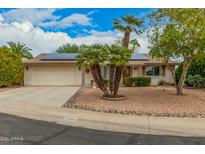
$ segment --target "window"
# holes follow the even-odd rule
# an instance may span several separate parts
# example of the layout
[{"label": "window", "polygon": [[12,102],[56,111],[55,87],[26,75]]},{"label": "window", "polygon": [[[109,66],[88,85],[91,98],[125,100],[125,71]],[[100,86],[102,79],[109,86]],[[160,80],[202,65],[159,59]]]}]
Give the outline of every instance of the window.
[{"label": "window", "polygon": [[159,66],[148,66],[146,67],[145,68],[145,72],[146,76],[160,76],[160,70]]},{"label": "window", "polygon": [[104,79],[109,79],[109,73],[110,69],[109,66],[104,66],[104,71],[103,75]]}]

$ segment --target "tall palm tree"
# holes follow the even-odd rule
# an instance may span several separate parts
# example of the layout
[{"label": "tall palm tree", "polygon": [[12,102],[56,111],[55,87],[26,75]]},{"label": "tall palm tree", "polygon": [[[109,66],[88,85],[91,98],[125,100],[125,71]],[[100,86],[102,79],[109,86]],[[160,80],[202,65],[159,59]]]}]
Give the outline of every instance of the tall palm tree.
[{"label": "tall palm tree", "polygon": [[8,42],[7,42],[9,46],[8,48],[12,49],[10,50],[12,51],[19,55],[21,58],[32,59],[33,57],[31,53],[29,52],[33,50],[29,48],[26,46],[26,44],[19,42],[16,43],[12,41]]},{"label": "tall palm tree", "polygon": [[132,46],[131,51],[134,53],[136,47],[140,47],[140,45],[137,39],[132,39],[130,42],[130,43]]},{"label": "tall palm tree", "polygon": [[113,28],[116,29],[120,30],[120,31],[124,32],[123,45],[124,47],[128,48],[129,44],[130,36],[131,32],[135,32],[138,35],[142,34],[142,30],[141,32],[140,27],[141,27],[143,22],[135,17],[136,16],[130,15],[126,15],[128,16],[121,17],[121,19],[113,19],[113,24],[114,24]]},{"label": "tall palm tree", "polygon": [[[121,30],[119,31],[124,32],[123,45],[126,48],[130,47],[129,46],[130,36],[132,32],[134,32],[138,35],[142,34],[142,30],[141,32],[140,27],[141,27],[143,22],[135,17],[136,16],[131,15],[127,15],[127,16],[122,17],[119,19],[113,19],[113,28],[116,29]],[[124,68],[125,64],[121,64],[123,65],[118,65],[116,69],[118,76],[115,77],[115,81],[114,82],[119,86],[119,85]],[[117,90],[119,87],[116,87]]]}]

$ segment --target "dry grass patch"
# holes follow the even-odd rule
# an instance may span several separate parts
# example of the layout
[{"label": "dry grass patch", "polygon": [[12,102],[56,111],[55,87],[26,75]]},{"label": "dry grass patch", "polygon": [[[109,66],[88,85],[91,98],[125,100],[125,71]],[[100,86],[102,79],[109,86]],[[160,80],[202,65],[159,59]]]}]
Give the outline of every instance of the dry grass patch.
[{"label": "dry grass patch", "polygon": [[131,88],[123,87],[119,89],[119,93],[124,95],[128,98],[123,101],[108,101],[100,99],[102,92],[98,89],[85,88],[81,90],[81,93],[75,98],[75,102],[71,104],[67,104],[68,107],[98,111],[118,113],[126,114],[145,115],[165,116],[188,117],[205,117],[205,90],[199,89],[184,89],[184,96],[175,96],[176,91],[174,87],[143,87]]}]

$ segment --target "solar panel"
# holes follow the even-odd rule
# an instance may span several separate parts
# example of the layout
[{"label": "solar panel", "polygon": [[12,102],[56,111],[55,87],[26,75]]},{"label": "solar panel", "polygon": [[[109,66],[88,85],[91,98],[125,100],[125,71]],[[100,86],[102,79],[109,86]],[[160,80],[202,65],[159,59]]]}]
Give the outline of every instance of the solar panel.
[{"label": "solar panel", "polygon": [[136,54],[132,54],[131,59],[129,59],[134,61],[136,60],[137,61],[148,61],[149,59],[145,54],[141,53],[134,53]]},{"label": "solar panel", "polygon": [[41,60],[76,60],[76,58],[77,54],[73,53],[53,53],[49,54],[46,54],[42,56]]},{"label": "solar panel", "polygon": [[[77,54],[75,53],[51,53],[49,54],[44,54],[41,58],[41,60],[55,60],[53,61],[58,60],[76,60],[76,58]],[[148,61],[149,59],[145,54],[141,53],[135,53],[134,55],[133,53],[130,59],[132,61]]]}]

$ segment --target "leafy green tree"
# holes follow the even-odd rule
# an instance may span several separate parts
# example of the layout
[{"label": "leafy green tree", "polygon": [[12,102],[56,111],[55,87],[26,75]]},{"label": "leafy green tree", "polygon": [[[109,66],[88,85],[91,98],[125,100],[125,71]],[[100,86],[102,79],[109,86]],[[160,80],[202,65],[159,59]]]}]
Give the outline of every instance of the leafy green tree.
[{"label": "leafy green tree", "polygon": [[33,57],[31,53],[32,49],[28,48],[26,45],[26,44],[19,42],[16,43],[12,41],[6,43],[8,43],[8,48],[12,49],[10,50],[12,51],[19,55],[20,57],[21,58],[32,59]]},{"label": "leafy green tree", "polygon": [[[203,53],[201,54],[195,55],[193,58],[192,62],[189,67],[186,77],[186,79],[189,75],[193,76],[197,74],[198,74],[205,78],[205,54]],[[177,83],[179,79],[183,69],[183,64],[180,64],[176,70],[176,77]]]},{"label": "leafy green tree", "polygon": [[23,79],[23,64],[20,57],[15,53],[10,50],[11,49],[5,48],[0,48],[0,87],[2,86],[6,86],[15,84],[19,84]]},{"label": "leafy green tree", "polygon": [[205,77],[205,54],[199,54],[194,56],[191,64],[189,68],[188,73],[189,75],[193,75],[198,74],[202,76],[203,77]]},{"label": "leafy green tree", "polygon": [[59,47],[56,51],[58,53],[79,53],[80,47],[76,45],[72,44],[74,45],[72,45],[68,43],[68,44],[63,45]]},{"label": "leafy green tree", "polygon": [[[150,34],[150,40],[151,44],[150,49],[150,54],[154,57],[159,59],[167,63],[172,60],[180,58],[183,62],[183,70],[181,74],[178,82],[175,82],[177,93],[177,95],[182,95],[183,87],[187,72],[194,56],[195,55],[201,53],[205,51],[205,26],[204,28],[205,22],[205,9],[159,9],[150,15],[153,24],[152,31]],[[175,79],[175,74],[172,70],[172,73]]]}]

